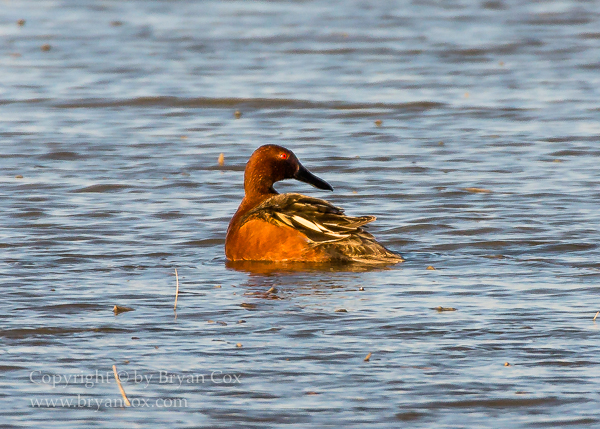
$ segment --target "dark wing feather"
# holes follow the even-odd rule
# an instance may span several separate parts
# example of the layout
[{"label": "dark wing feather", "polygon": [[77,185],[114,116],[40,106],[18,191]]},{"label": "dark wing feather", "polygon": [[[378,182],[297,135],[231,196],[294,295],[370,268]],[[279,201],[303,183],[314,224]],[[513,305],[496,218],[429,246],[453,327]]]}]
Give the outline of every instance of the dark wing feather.
[{"label": "dark wing feather", "polygon": [[346,216],[343,210],[323,200],[293,193],[272,196],[246,214],[242,220],[241,224],[253,219],[260,219],[276,225],[286,225],[295,229],[305,235],[312,246],[321,246],[336,259],[357,261],[371,263],[383,263],[398,262],[404,259],[389,251],[375,241],[374,237],[363,229],[362,226],[375,220],[375,216],[362,216],[358,217]]},{"label": "dark wing feather", "polygon": [[242,224],[252,219],[260,219],[276,225],[286,225],[295,229],[304,234],[311,242],[318,243],[337,241],[350,237],[354,233],[358,232],[361,226],[374,220],[374,216],[351,217],[345,215],[343,210],[323,200],[293,193],[289,193],[274,196],[266,200],[247,214],[242,221]]}]

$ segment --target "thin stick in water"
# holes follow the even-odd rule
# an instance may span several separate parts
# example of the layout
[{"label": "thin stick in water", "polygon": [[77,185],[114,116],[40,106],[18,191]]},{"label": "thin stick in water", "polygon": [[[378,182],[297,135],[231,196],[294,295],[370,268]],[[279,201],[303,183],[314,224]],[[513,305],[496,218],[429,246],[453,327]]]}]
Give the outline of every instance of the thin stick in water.
[{"label": "thin stick in water", "polygon": [[176,311],[179,288],[179,285],[177,269],[175,267],[176,285],[176,293],[174,307],[174,311]]},{"label": "thin stick in water", "polygon": [[596,321],[596,319],[600,313],[600,311],[598,311],[595,316],[594,315],[593,321]]},{"label": "thin stick in water", "polygon": [[116,365],[113,365],[113,370],[116,381],[121,394],[124,400],[124,402],[127,407],[131,406],[131,404],[127,397],[125,392],[121,384],[117,371]]}]

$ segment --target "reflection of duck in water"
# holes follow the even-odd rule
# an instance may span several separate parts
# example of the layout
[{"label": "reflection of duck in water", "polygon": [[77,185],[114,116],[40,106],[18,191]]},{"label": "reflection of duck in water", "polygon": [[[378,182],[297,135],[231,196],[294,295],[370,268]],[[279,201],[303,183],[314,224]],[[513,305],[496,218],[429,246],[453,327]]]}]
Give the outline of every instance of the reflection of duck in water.
[{"label": "reflection of duck in water", "polygon": [[273,187],[274,182],[293,178],[311,184],[319,189],[334,190],[328,183],[315,176],[302,166],[292,151],[277,145],[264,145],[255,151],[246,165],[244,181],[245,196],[230,222],[225,243],[225,252],[228,260],[235,261],[356,262],[371,264],[389,264],[404,261],[401,256],[388,250],[376,241],[373,236],[365,231],[362,226],[375,220],[374,216],[353,217],[344,215],[343,210],[323,200],[294,193],[278,194]]}]

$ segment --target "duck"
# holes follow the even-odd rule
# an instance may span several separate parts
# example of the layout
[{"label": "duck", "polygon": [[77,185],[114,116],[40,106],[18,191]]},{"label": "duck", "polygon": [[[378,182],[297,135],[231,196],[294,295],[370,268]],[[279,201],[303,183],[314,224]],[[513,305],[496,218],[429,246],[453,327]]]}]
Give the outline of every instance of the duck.
[{"label": "duck", "polygon": [[405,261],[400,255],[387,249],[365,230],[365,225],[375,220],[376,216],[347,216],[343,209],[321,199],[296,193],[279,194],[272,186],[277,182],[289,179],[295,179],[323,190],[333,191],[332,186],[306,169],[291,150],[278,145],[270,144],[261,146],[253,152],[246,165],[244,175],[244,196],[228,227],[225,242],[225,255],[228,261],[311,262],[315,263],[340,262],[371,264],[394,264]]}]

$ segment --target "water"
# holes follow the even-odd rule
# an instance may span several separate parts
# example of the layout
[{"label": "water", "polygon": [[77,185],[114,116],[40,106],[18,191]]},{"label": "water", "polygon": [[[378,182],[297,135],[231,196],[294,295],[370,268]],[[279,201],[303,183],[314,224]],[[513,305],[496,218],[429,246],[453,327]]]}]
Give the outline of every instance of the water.
[{"label": "water", "polygon": [[[600,334],[593,318],[598,310],[599,251],[600,11],[599,2],[371,2],[5,1],[0,5],[0,178],[1,372],[2,427],[97,427],[165,425],[172,427],[514,427],[597,426],[600,420]],[[328,194],[298,182],[280,183],[277,188],[325,198],[354,215],[371,214],[379,217],[369,231],[408,260],[399,266],[369,271],[285,269],[253,265],[227,267],[223,252],[226,225],[241,199],[243,166],[254,149],[265,142],[292,148],[305,165],[336,188]],[[116,365],[133,408],[122,408],[111,365]],[[177,314],[174,318],[175,267],[180,280]],[[135,308],[115,317],[113,305]]]}]

